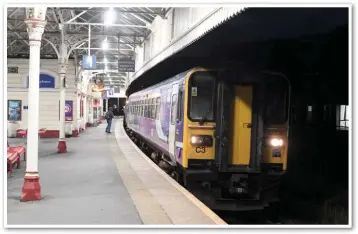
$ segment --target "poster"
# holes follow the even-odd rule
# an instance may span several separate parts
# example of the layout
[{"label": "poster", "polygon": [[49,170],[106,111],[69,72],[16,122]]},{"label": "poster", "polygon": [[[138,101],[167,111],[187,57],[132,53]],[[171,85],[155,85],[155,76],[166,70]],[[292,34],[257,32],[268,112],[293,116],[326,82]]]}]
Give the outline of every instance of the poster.
[{"label": "poster", "polygon": [[83,101],[81,98],[80,103],[80,117],[83,117]]},{"label": "poster", "polygon": [[65,102],[65,121],[73,121],[73,101],[67,100]]},{"label": "poster", "polygon": [[21,104],[21,100],[8,100],[8,120],[15,121],[21,121],[21,110],[22,106]]}]

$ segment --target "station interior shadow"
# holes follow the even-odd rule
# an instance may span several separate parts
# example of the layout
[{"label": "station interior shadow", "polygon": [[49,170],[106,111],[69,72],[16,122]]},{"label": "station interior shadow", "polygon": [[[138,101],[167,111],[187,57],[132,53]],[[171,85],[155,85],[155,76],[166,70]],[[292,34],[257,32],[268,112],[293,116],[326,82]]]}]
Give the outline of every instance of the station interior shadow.
[{"label": "station interior shadow", "polygon": [[349,93],[349,37],[348,8],[252,8],[242,12],[191,44],[184,49],[162,62],[142,75],[132,83],[127,91],[127,96],[139,89],[161,81],[196,66],[221,66],[229,63],[253,68],[259,70],[267,70],[283,73],[288,77],[291,83],[291,92],[290,129],[288,155],[288,170],[283,180],[281,188],[281,204],[278,212],[294,219],[303,219],[307,223],[335,223],[344,224],[348,223],[348,189],[349,173],[348,130],[337,130],[337,106],[348,105]]}]

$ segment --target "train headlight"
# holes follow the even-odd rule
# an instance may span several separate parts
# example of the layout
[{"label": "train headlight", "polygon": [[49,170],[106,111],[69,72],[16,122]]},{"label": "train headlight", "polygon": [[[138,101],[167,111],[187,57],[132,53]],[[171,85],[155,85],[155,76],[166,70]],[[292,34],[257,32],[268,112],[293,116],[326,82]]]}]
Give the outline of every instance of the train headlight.
[{"label": "train headlight", "polygon": [[213,144],[213,140],[212,136],[208,135],[194,135],[190,137],[190,142],[192,145],[201,146],[212,146]]},{"label": "train headlight", "polygon": [[270,140],[270,145],[274,147],[282,147],[283,145],[283,141],[282,139],[274,138]]}]

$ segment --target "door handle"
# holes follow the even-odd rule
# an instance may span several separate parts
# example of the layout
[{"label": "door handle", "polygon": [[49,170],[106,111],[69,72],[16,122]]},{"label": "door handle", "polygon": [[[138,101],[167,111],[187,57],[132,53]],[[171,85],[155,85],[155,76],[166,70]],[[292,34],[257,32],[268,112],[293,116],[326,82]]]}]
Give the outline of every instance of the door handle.
[{"label": "door handle", "polygon": [[242,125],[246,128],[251,128],[252,127],[252,123],[245,123]]}]

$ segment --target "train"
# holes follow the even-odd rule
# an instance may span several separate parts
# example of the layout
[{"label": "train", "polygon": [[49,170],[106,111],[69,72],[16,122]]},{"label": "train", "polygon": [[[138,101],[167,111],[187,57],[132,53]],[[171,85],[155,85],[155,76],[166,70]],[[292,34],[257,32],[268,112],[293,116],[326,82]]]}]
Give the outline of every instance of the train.
[{"label": "train", "polygon": [[216,210],[244,211],[249,210],[261,210],[278,200],[278,189],[283,176],[287,169],[290,98],[290,83],[288,78],[282,74],[268,71],[261,71],[233,66],[225,67],[195,67],[128,96],[124,114],[124,125],[128,134],[148,155],[159,166],[189,190],[195,190],[203,202],[210,208]]}]

